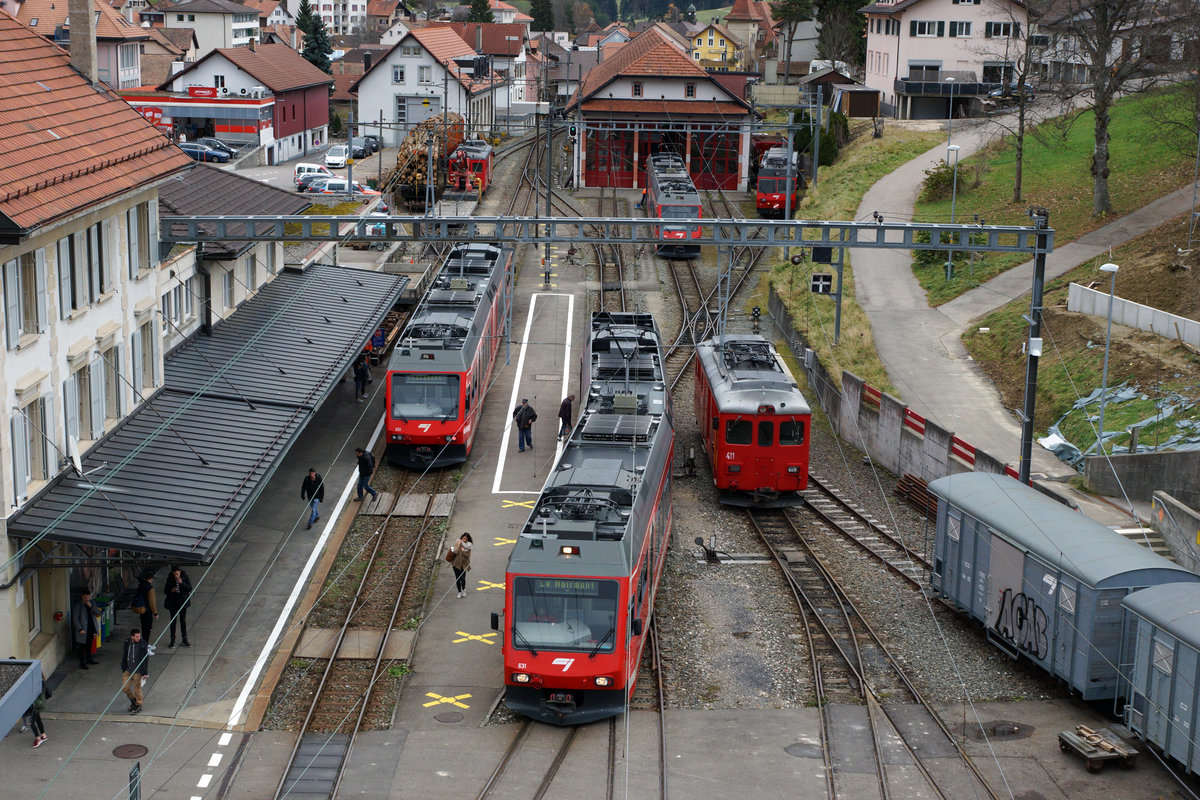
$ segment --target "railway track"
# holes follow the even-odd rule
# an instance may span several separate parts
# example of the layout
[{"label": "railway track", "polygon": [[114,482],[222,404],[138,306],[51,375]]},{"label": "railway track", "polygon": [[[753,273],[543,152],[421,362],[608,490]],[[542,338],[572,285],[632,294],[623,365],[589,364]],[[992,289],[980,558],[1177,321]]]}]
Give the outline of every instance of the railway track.
[{"label": "railway track", "polygon": [[[968,755],[915,686],[853,602],[805,539],[792,515],[782,510],[766,512],[747,511],[750,521],[781,568],[802,612],[812,660],[823,739],[823,754],[827,767],[827,789],[830,799],[875,796],[887,800],[900,788],[911,794],[914,768],[934,797],[946,799],[969,796],[998,798]],[[851,759],[869,749],[873,756],[876,779],[873,794],[853,774]],[[951,751],[958,754],[958,762],[940,761],[936,778],[921,753]],[[894,748],[899,747],[905,757],[897,761]],[[863,730],[870,742],[862,743]]]},{"label": "railway track", "polygon": [[[272,797],[336,798],[344,771],[372,701],[372,693],[387,666],[385,655],[390,634],[395,629],[407,590],[419,563],[422,539],[430,529],[434,502],[447,474],[441,471],[412,478],[412,488],[423,482],[430,487],[428,501],[414,542],[406,543],[407,559],[400,563],[386,556],[389,525],[395,512],[393,507],[371,535],[371,549],[353,595],[345,599],[342,620],[329,651],[330,657],[313,661],[323,666],[286,767]],[[348,658],[338,655],[350,630],[363,627],[367,620],[381,633],[372,660]],[[304,641],[303,631],[296,643]],[[312,616],[304,624],[308,629]],[[386,624],[376,627],[385,618]]]}]

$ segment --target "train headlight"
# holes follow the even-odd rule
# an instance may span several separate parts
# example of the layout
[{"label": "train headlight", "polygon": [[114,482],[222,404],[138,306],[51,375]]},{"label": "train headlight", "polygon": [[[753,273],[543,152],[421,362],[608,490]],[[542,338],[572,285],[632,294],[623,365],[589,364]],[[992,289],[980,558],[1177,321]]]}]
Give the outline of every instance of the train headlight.
[{"label": "train headlight", "polygon": [[394,442],[403,442],[406,438],[404,434],[392,434],[389,439]]},{"label": "train headlight", "polygon": [[800,471],[800,467],[795,465],[786,467],[789,474],[798,474]]},{"label": "train headlight", "polygon": [[445,442],[449,443],[453,442],[454,439],[454,435],[450,434],[452,435],[446,435],[444,438]]},{"label": "train headlight", "polygon": [[511,678],[514,683],[523,684],[530,683],[531,679],[529,674],[519,672],[512,674]]},{"label": "train headlight", "polygon": [[594,680],[596,686],[601,687],[610,687],[613,683],[613,678],[606,676],[597,676]]},{"label": "train headlight", "polygon": [[736,464],[728,465],[727,470],[728,473],[740,473],[741,466]]}]

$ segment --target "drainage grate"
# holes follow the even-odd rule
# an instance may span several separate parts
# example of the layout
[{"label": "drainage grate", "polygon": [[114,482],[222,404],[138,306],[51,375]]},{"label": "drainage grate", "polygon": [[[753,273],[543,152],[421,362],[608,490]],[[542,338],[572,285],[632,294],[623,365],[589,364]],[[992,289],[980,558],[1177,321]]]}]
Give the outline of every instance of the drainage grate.
[{"label": "drainage grate", "polygon": [[125,744],[116,747],[112,752],[114,756],[124,759],[135,759],[140,758],[148,754],[148,748],[139,744]]}]

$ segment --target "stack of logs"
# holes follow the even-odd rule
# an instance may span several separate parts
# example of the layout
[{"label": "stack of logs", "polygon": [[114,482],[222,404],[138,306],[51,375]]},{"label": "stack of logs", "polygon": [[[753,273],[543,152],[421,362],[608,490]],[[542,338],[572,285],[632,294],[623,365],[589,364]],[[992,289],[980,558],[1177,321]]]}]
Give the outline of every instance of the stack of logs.
[{"label": "stack of logs", "polygon": [[436,194],[440,195],[445,179],[444,166],[447,162],[447,156],[461,143],[464,133],[464,119],[456,113],[447,112],[433,116],[418,124],[406,135],[399,148],[395,167],[386,174],[383,185],[389,188],[394,204],[400,205],[407,201],[423,201],[428,180],[429,142],[432,137],[433,143],[433,161],[436,174],[434,180]]}]

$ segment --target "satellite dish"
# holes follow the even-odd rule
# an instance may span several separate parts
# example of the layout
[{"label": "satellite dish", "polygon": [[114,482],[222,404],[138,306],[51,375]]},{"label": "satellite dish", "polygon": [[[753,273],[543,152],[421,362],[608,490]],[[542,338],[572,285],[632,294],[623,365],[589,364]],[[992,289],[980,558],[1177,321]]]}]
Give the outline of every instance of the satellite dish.
[{"label": "satellite dish", "polygon": [[67,443],[68,456],[77,474],[83,475],[81,460],[77,438],[69,435]]}]

